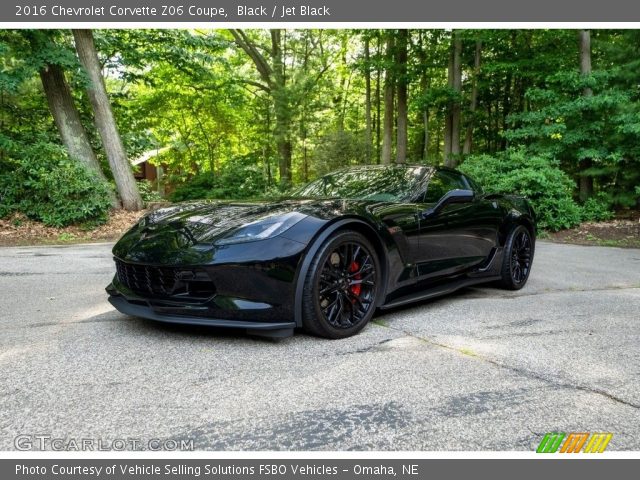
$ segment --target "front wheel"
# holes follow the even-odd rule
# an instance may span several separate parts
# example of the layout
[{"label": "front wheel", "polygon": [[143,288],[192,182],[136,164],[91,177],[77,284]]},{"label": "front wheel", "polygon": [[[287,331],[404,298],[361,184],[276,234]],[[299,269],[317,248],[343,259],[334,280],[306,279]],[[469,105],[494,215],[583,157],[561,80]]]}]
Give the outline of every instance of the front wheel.
[{"label": "front wheel", "polygon": [[526,283],[530,273],[533,259],[535,244],[530,232],[525,226],[520,225],[513,229],[510,233],[505,244],[503,261],[501,273],[501,279],[499,283],[502,288],[513,290],[520,290]]},{"label": "front wheel", "polygon": [[364,328],[373,315],[380,290],[380,266],[375,250],[365,237],[354,231],[341,231],[328,238],[319,249],[311,265],[305,280],[303,295],[303,326],[310,333],[320,336],[334,339],[347,337],[355,334]]}]

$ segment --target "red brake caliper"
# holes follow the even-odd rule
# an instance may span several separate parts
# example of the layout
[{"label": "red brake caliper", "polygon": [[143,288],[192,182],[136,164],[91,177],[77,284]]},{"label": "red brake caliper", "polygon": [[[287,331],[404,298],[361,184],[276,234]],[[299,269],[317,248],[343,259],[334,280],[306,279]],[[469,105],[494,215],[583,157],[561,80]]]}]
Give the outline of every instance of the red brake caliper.
[{"label": "red brake caliper", "polygon": [[[350,292],[357,297],[359,297],[361,290],[361,284],[350,285]],[[357,262],[353,261],[349,268],[350,273],[356,272],[361,268]],[[353,276],[354,280],[361,280],[361,274],[357,274]],[[352,299],[352,303],[355,303],[355,299]]]}]

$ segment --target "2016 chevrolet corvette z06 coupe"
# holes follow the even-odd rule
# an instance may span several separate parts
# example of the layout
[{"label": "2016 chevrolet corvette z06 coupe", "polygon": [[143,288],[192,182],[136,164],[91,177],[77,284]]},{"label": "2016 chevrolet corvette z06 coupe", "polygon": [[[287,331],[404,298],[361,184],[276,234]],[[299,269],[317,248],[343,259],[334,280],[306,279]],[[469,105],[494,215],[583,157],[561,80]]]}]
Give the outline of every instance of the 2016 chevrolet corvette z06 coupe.
[{"label": "2016 chevrolet corvette z06 coupe", "polygon": [[340,170],[313,181],[288,198],[271,202],[247,203],[208,201],[184,203],[150,213],[119,240],[113,249],[117,273],[107,289],[110,302],[124,314],[168,322],[242,328],[253,334],[280,337],[291,335],[296,327],[326,338],[343,338],[357,333],[369,322],[375,311],[437,296],[474,284],[492,282],[506,289],[521,289],[527,281],[532,267],[536,230],[534,213],[525,198],[486,194],[470,177],[452,169],[396,165],[392,166],[365,166]]}]

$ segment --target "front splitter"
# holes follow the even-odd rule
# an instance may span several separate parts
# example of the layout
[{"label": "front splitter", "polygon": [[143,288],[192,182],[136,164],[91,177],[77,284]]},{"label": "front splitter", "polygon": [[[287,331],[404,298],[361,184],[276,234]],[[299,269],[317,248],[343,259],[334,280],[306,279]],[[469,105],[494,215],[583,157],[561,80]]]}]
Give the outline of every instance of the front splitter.
[{"label": "front splitter", "polygon": [[268,337],[273,338],[285,338],[292,335],[296,326],[295,322],[263,322],[240,320],[234,320],[205,317],[199,317],[184,315],[176,315],[160,314],[156,312],[149,306],[131,303],[127,299],[120,295],[110,295],[108,298],[109,302],[119,311],[124,314],[166,323],[206,326],[228,328],[234,328],[246,330],[248,334]]}]

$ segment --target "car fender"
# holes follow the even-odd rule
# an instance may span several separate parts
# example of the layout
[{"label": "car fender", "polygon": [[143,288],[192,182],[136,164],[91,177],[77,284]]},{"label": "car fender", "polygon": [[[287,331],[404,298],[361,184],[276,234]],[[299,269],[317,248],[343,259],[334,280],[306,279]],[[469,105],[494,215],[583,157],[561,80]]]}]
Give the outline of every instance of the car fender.
[{"label": "car fender", "polygon": [[[383,276],[381,284],[385,286],[387,281],[388,263],[388,257],[385,244],[373,227],[365,221],[358,218],[350,217],[346,217],[330,223],[313,238],[301,259],[301,262],[296,275],[294,302],[294,319],[297,327],[302,327],[302,300],[305,280],[312,262],[315,256],[322,245],[333,233],[347,226],[356,224],[364,227],[371,231],[377,238],[379,243],[384,250],[382,257],[379,261],[384,262],[383,269]],[[379,296],[378,303],[381,304],[384,300],[384,291]]]}]

